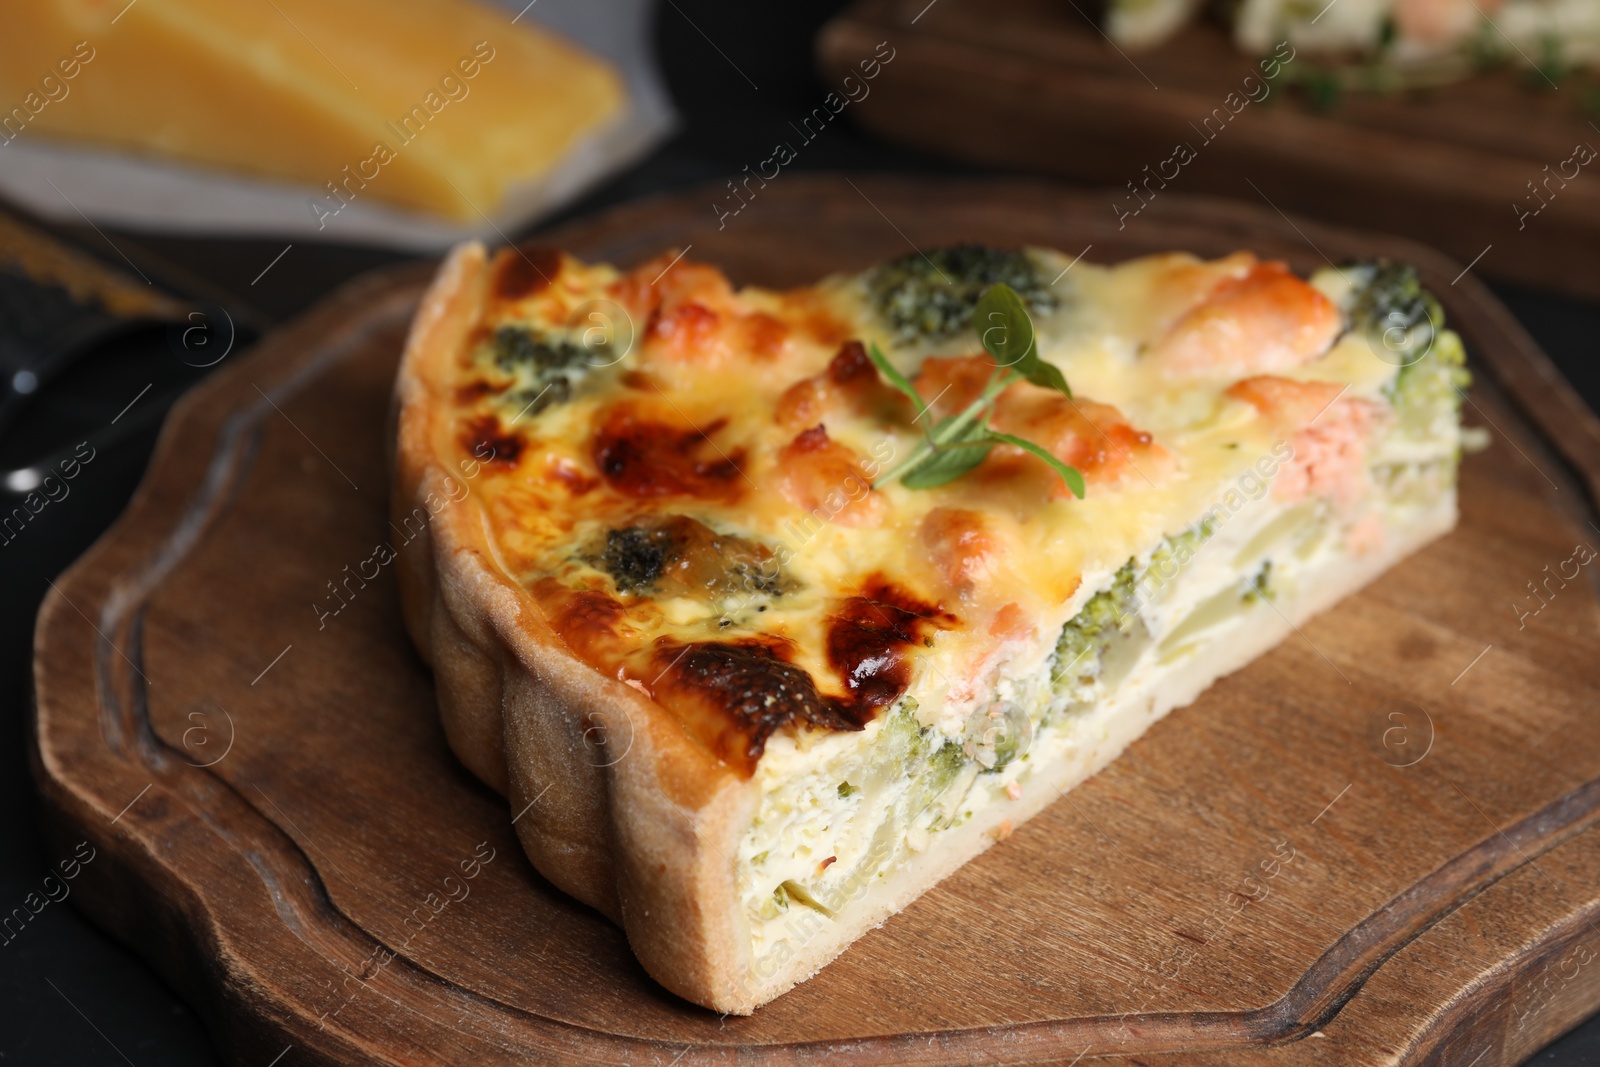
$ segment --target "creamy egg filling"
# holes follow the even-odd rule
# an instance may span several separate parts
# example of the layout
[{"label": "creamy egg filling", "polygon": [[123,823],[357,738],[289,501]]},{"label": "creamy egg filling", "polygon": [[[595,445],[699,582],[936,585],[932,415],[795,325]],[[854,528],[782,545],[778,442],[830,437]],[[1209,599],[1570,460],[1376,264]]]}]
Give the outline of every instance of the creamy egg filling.
[{"label": "creamy egg filling", "polygon": [[1218,491],[1215,504],[1194,521],[1113,572],[1096,575],[1067,605],[1046,639],[1020,651],[998,669],[986,699],[955,720],[937,705],[942,667],[936,644],[919,664],[919,677],[906,697],[860,733],[775,736],[757,772],[763,800],[736,857],[737,876],[755,976],[772,973],[851,912],[898,870],[935,848],[941,834],[971,822],[999,824],[1008,805],[1050,782],[1063,762],[1095,758],[1089,751],[1115,735],[1118,716],[1165,713],[1167,679],[1222,659],[1252,631],[1300,619],[1326,604],[1321,590],[1340,581],[1365,556],[1376,558],[1434,535],[1453,520],[1460,437],[1451,395],[1439,388],[1419,404],[1399,405],[1367,453],[1364,490],[1359,506],[1315,496],[1281,500],[1252,465]]}]

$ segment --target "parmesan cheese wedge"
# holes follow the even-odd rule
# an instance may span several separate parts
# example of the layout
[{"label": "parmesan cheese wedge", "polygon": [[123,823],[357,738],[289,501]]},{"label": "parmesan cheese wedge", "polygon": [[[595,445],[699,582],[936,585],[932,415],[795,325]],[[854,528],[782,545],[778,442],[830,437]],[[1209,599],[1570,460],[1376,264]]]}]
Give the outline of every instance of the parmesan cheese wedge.
[{"label": "parmesan cheese wedge", "polygon": [[0,142],[41,135],[68,138],[309,185],[308,210],[322,221],[353,201],[370,198],[463,221],[493,214],[519,185],[536,185],[584,138],[619,116],[627,96],[618,75],[603,61],[498,9],[465,0],[134,0],[41,0],[9,10],[0,48]]}]

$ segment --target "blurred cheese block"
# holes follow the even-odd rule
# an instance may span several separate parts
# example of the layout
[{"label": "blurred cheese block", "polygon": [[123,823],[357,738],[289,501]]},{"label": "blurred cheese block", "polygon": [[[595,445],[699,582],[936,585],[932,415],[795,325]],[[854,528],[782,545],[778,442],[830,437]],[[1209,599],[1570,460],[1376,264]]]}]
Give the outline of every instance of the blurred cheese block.
[{"label": "blurred cheese block", "polygon": [[511,190],[539,182],[579,142],[619,117],[626,99],[621,79],[606,63],[502,10],[466,0],[133,0],[31,0],[8,12],[0,46],[0,154],[17,137],[57,136],[309,184],[308,212],[323,220],[355,201],[369,198],[466,221],[494,214]]}]

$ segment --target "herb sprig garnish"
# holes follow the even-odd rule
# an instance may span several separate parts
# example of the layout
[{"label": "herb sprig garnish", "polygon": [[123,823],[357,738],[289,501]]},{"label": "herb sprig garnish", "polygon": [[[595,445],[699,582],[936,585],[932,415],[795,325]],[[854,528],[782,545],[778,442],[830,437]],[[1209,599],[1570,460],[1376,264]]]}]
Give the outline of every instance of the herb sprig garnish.
[{"label": "herb sprig garnish", "polygon": [[[1014,445],[1043,460],[1059,475],[1076,498],[1083,499],[1086,485],[1080,472],[1034,442],[993,429],[989,424],[995,401],[1008,386],[1023,380],[1072,398],[1072,391],[1060,370],[1038,356],[1034,327],[1024,302],[1010,286],[998,283],[982,293],[972,318],[983,347],[995,360],[994,370],[979,396],[960,412],[942,419],[930,427],[924,422],[925,438],[911,456],[873,482],[875,489],[898,479],[909,489],[929,489],[952,482],[980,464],[996,444]],[[921,422],[931,411],[911,383],[888,359],[875,343],[869,346],[868,355],[885,379],[913,402]]]}]

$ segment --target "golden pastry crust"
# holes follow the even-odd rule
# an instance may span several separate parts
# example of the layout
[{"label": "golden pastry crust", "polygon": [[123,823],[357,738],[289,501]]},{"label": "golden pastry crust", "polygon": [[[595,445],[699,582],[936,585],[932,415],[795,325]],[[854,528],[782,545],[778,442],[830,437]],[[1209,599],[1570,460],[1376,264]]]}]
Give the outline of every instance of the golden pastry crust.
[{"label": "golden pastry crust", "polygon": [[423,533],[400,553],[398,571],[405,622],[414,643],[434,670],[443,726],[452,749],[471,771],[509,799],[520,841],[535,867],[557,887],[603,912],[623,927],[638,958],[655,980],[691,1001],[748,1013],[755,1005],[743,982],[749,950],[741,934],[732,857],[756,803],[755,785],[685,738],[680,725],[652,700],[577,660],[548,625],[530,594],[501,564],[482,509],[460,467],[451,419],[454,360],[484,313],[489,276],[484,247],[469,243],[451,254],[422,302],[407,343],[396,385],[392,512],[401,526],[421,507],[431,516]]}]

